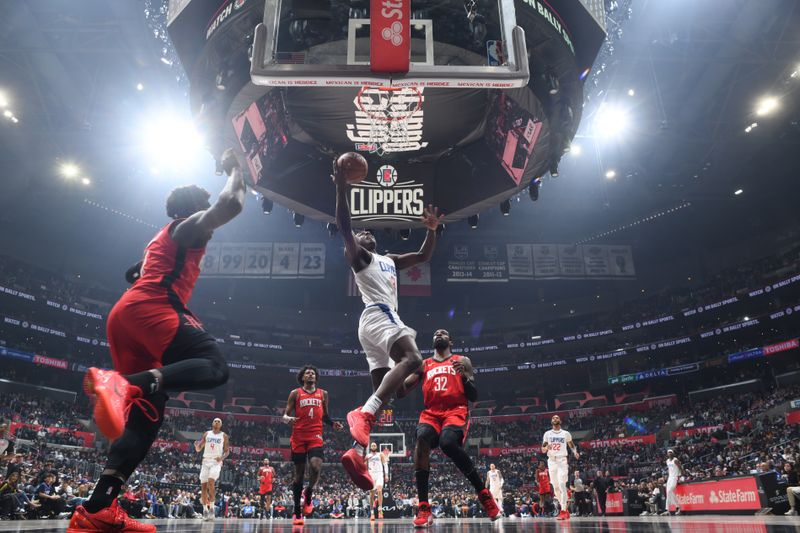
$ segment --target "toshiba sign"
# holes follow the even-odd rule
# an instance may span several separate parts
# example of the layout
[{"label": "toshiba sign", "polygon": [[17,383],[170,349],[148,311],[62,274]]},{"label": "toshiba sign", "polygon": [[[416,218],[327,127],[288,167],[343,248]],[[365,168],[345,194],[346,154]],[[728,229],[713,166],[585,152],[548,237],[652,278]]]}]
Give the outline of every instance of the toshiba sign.
[{"label": "toshiba sign", "polygon": [[755,477],[742,477],[715,481],[681,484],[677,485],[676,494],[682,511],[739,511],[758,510],[762,507],[758,484]]}]

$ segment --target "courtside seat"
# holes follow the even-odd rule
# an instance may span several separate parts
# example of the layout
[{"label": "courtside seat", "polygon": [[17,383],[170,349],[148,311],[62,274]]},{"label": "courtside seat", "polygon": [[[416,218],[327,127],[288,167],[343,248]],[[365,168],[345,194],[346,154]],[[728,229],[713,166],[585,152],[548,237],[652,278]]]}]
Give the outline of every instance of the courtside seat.
[{"label": "courtside seat", "polygon": [[479,408],[477,409],[471,409],[470,414],[474,417],[478,417],[489,416],[491,415],[493,410],[488,408]]},{"label": "courtside seat", "polygon": [[556,399],[556,410],[566,410],[577,409],[581,407],[582,403],[579,401],[573,401],[563,402],[559,403]]},{"label": "courtside seat", "polygon": [[494,400],[481,400],[483,401],[478,401],[473,404],[473,408],[477,409],[482,408],[494,408],[497,406],[497,402]]},{"label": "courtside seat", "polygon": [[632,403],[644,401],[648,397],[649,393],[647,390],[643,392],[631,393],[615,394],[614,399],[616,404]]},{"label": "courtside seat", "polygon": [[525,412],[521,406],[512,405],[508,405],[501,408],[498,414],[503,415],[522,414]]},{"label": "courtside seat", "polygon": [[214,409],[216,402],[214,395],[194,392],[183,392],[175,398],[190,403],[193,401],[203,402],[209,404],[212,410]]},{"label": "courtside seat", "polygon": [[588,408],[595,407],[599,407],[607,405],[609,403],[605,397],[595,397],[583,403],[581,407]]}]

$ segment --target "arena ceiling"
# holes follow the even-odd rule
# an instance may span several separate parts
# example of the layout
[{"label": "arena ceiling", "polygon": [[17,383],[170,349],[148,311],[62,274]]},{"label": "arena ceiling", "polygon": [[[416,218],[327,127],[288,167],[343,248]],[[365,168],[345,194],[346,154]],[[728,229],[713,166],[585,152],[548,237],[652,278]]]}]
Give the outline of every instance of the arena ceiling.
[{"label": "arena ceiling", "polygon": [[[595,242],[630,243],[647,252],[671,243],[691,241],[693,247],[728,242],[797,225],[796,209],[800,106],[798,100],[800,57],[800,8],[795,0],[725,0],[689,1],[633,0],[631,14],[611,54],[599,60],[597,84],[587,84],[583,124],[575,141],[582,149],[581,156],[565,155],[557,179],[545,179],[539,202],[533,203],[525,196],[512,203],[511,217],[502,217],[495,211],[483,215],[476,231],[461,223],[446,230],[488,239],[513,233],[527,236],[531,242]],[[210,159],[190,162],[184,175],[155,172],[135,140],[144,122],[155,122],[166,110],[186,110],[186,83],[179,64],[171,64],[157,24],[143,13],[151,2],[6,0],[0,25],[0,87],[19,123],[0,118],[0,224],[20,231],[2,231],[0,245],[32,256],[45,234],[67,254],[73,242],[86,238],[113,254],[127,238],[139,246],[163,220],[163,199],[168,189],[192,179],[211,189],[220,187]],[[277,209],[273,217],[244,216],[228,231],[245,241],[295,231],[290,215]],[[609,125],[596,120],[602,105],[623,108],[630,125],[616,140],[600,139]],[[56,173],[60,162],[76,161],[91,179],[89,187],[67,182]],[[770,116],[756,116],[758,99],[770,93],[780,98],[779,108]],[[308,222],[299,232],[323,233],[322,225]],[[744,129],[756,121],[759,126],[748,133]],[[604,177],[613,168],[616,178]],[[255,201],[247,209],[259,210]]]}]

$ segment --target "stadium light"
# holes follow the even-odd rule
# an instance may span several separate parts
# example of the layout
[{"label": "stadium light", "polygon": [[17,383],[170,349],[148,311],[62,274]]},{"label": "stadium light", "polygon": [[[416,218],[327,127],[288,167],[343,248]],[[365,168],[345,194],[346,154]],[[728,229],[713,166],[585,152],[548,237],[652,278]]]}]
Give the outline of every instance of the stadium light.
[{"label": "stadium light", "polygon": [[60,172],[63,177],[71,179],[77,177],[80,173],[80,168],[76,164],[72,163],[63,163],[60,168]]},{"label": "stadium light", "polygon": [[779,103],[777,98],[769,96],[771,97],[765,97],[760,100],[757,107],[756,112],[757,116],[764,116],[770,114],[777,109]]},{"label": "stadium light", "polygon": [[209,156],[204,149],[204,141],[190,120],[169,115],[147,122],[142,129],[142,148],[150,159],[149,163],[160,169],[168,169],[173,171],[184,170],[192,167]]},{"label": "stadium light", "polygon": [[81,181],[83,185],[87,186],[91,184],[91,180],[87,177],[83,177]]},{"label": "stadium light", "polygon": [[574,144],[571,145],[570,154],[573,156],[580,156],[582,152],[582,148],[580,145],[572,143]]},{"label": "stadium light", "polygon": [[272,200],[266,197],[262,197],[262,211],[267,215],[271,214],[274,205]]},{"label": "stadium light", "polygon": [[294,212],[293,215],[293,220],[295,227],[300,228],[303,224],[305,219],[304,215],[300,214],[301,213]]},{"label": "stadium light", "polygon": [[631,97],[635,96],[635,90],[631,88],[631,89],[628,90],[627,95]]},{"label": "stadium light", "polygon": [[507,199],[500,203],[500,210],[503,216],[509,216],[511,207],[510,200]]},{"label": "stadium light", "polygon": [[5,94],[4,93],[0,93],[0,108],[4,108],[8,106],[9,102]]},{"label": "stadium light", "polygon": [[143,91],[144,89],[144,85],[142,83],[138,83],[136,86],[137,91]]},{"label": "stadium light", "polygon": [[743,193],[743,189],[738,189],[734,192],[735,196],[736,194],[737,196],[742,194]]},{"label": "stadium light", "polygon": [[467,220],[469,225],[472,229],[476,229],[478,225],[479,217],[478,213],[474,215],[470,216]]},{"label": "stadium light", "polygon": [[593,129],[596,136],[607,139],[618,137],[628,129],[629,125],[629,116],[626,110],[618,106],[606,104],[602,104],[596,115],[593,124]]},{"label": "stadium light", "polygon": [[402,229],[399,231],[399,235],[401,240],[405,241],[409,240],[411,232],[411,230],[406,228],[407,229]]},{"label": "stadium light", "polygon": [[13,117],[13,112],[7,109],[3,112],[4,117],[9,118],[9,119]]},{"label": "stadium light", "polygon": [[616,171],[612,169],[610,169],[605,173],[605,177],[608,179],[612,179],[616,177]]}]

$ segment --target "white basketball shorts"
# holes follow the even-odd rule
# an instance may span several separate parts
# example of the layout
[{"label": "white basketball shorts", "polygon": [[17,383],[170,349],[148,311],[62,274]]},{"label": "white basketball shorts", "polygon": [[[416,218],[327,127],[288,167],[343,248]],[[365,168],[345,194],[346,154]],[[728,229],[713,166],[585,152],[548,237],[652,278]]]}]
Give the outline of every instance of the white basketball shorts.
[{"label": "white basketball shorts", "polygon": [[376,304],[367,307],[361,314],[358,333],[360,342],[365,352],[370,371],[380,368],[392,368],[395,364],[389,355],[390,349],[398,339],[405,336],[416,337],[416,331],[404,324],[395,311],[385,304]]},{"label": "white basketball shorts", "polygon": [[205,483],[209,481],[209,479],[216,481],[220,475],[222,463],[215,460],[217,459],[205,459],[202,464],[199,477],[201,483]]}]

